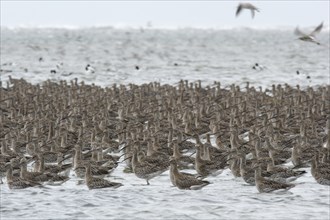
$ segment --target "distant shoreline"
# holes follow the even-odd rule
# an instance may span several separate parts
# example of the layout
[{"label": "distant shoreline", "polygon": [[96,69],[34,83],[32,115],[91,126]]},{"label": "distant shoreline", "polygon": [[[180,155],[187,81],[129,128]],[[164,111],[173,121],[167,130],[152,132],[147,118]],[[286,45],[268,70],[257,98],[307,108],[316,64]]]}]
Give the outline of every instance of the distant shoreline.
[{"label": "distant shoreline", "polygon": [[[101,25],[87,26],[65,25],[25,25],[9,26],[5,26],[1,25],[0,28],[5,30],[30,29],[64,29],[69,30],[92,29],[107,29],[130,30],[142,30],[140,29],[147,30],[184,30],[188,29],[197,30],[212,30],[216,31],[221,30],[249,30],[247,29],[256,30],[261,30],[259,31],[268,30],[291,31],[297,26],[280,25],[272,26],[255,26],[251,25],[247,26],[233,26],[229,25],[221,26],[150,26],[152,27],[146,26],[132,25],[120,24],[117,25]],[[326,24],[321,32],[329,32],[329,25]]]}]

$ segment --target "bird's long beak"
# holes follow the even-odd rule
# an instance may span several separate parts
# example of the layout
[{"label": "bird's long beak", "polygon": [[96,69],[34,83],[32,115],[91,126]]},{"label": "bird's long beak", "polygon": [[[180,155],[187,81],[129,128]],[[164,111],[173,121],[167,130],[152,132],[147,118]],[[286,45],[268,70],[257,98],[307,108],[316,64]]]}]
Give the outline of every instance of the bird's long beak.
[{"label": "bird's long beak", "polygon": [[120,162],[118,163],[121,163],[127,160],[132,158],[134,156],[131,156],[126,158]]}]

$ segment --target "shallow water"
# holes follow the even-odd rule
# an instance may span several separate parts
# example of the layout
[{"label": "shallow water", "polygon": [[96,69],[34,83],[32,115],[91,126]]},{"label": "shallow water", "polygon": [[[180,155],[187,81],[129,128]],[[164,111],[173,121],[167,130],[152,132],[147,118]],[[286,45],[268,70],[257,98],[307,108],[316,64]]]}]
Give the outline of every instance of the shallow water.
[{"label": "shallow water", "polygon": [[307,174],[296,181],[297,186],[286,192],[263,194],[258,193],[256,187],[246,185],[244,181],[239,178],[235,178],[228,169],[218,176],[206,178],[212,183],[198,191],[179,190],[170,184],[168,171],[150,181],[150,186],[146,185],[146,181],[136,178],[134,174],[127,174],[122,172],[125,165],[121,164],[115,171],[110,179],[125,184],[121,188],[115,189],[88,190],[85,185],[76,185],[76,178],[72,175],[69,181],[60,186],[45,186],[45,188],[33,188],[22,190],[9,190],[6,184],[1,185],[1,219],[133,219],[243,219],[329,219],[329,186],[323,186],[316,183],[308,170]]},{"label": "shallow water", "polygon": [[[10,75],[16,78],[23,78],[32,83],[40,83],[48,79],[55,81],[77,79],[103,86],[132,83],[139,84],[155,81],[163,83],[175,84],[182,78],[190,81],[201,80],[204,86],[219,80],[224,86],[234,83],[242,86],[248,81],[255,86],[269,87],[273,84],[286,83],[291,85],[312,86],[329,84],[329,38],[329,32],[321,33],[318,37],[325,47],[295,40],[291,30],[257,30],[253,29],[209,30],[186,29],[176,30],[143,30],[132,29],[128,30],[105,28],[93,28],[76,30],[58,29],[1,29],[1,77],[5,83]],[[61,186],[51,186],[21,190],[9,190],[7,184],[1,185],[1,208],[0,219],[158,219],[330,219],[330,187],[317,184],[307,168],[308,173],[294,182],[298,185],[288,192],[265,194],[258,193],[256,187],[246,185],[242,179],[234,177],[228,169],[218,176],[206,178],[213,183],[198,191],[184,191],[171,186],[168,171],[150,181],[151,185],[131,174],[123,173],[124,164],[120,164],[109,179],[125,184],[117,189],[88,190],[85,185],[76,185],[77,179],[71,174],[71,179]],[[84,69],[87,64],[91,64],[95,69],[95,74],[86,74]],[[251,68],[256,63],[263,65],[265,69],[256,71]],[[55,69],[57,73],[51,74],[50,69]],[[141,70],[134,69],[137,64]],[[298,69],[302,74],[296,75]],[[44,60],[39,62],[40,56]]]}]

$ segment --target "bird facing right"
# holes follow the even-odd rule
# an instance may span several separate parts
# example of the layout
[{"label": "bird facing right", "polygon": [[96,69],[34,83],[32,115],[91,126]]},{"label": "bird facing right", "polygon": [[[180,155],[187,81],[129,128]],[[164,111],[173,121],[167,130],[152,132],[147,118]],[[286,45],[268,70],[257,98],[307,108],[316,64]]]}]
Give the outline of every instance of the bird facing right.
[{"label": "bird facing right", "polygon": [[318,45],[320,45],[320,42],[316,41],[315,35],[321,32],[321,31],[323,27],[323,22],[317,26],[310,34],[307,34],[303,32],[298,28],[300,27],[296,27],[295,31],[294,32],[295,35],[298,35],[301,36],[297,39],[304,41],[315,43]]},{"label": "bird facing right", "polygon": [[236,13],[236,17],[241,13],[243,9],[248,9],[251,11],[251,15],[253,19],[255,15],[255,11],[260,12],[259,9],[250,3],[240,3],[237,7]]}]

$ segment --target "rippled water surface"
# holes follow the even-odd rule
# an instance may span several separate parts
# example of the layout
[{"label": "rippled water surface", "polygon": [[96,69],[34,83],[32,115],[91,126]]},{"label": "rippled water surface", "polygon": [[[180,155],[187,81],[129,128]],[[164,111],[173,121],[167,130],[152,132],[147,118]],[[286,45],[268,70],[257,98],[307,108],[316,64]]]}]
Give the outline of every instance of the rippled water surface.
[{"label": "rippled water surface", "polygon": [[85,185],[76,185],[76,180],[74,176],[61,186],[45,186],[45,188],[36,188],[21,190],[9,190],[6,184],[1,185],[1,219],[131,219],[329,219],[329,187],[320,185],[316,183],[308,170],[307,174],[296,181],[297,186],[293,188],[288,192],[265,194],[259,194],[255,186],[248,186],[242,179],[233,177],[228,169],[218,176],[206,178],[213,183],[198,191],[180,190],[171,186],[168,171],[150,181],[150,186],[146,185],[146,181],[136,178],[134,174],[127,174],[122,172],[124,166],[120,165],[112,175],[111,179],[121,182],[125,185],[117,189],[88,190]]},{"label": "rippled water surface", "polygon": [[[152,30],[97,28],[70,30],[64,29],[2,29],[1,31],[1,76],[4,83],[8,80],[9,75],[16,78],[23,78],[32,83],[40,83],[45,80],[70,80],[75,78],[103,86],[109,86],[114,83],[123,84],[133,83],[138,84],[154,81],[163,83],[175,84],[181,79],[187,79],[191,81],[201,80],[204,86],[219,80],[224,86],[234,83],[242,86],[249,80],[252,85],[268,87],[278,83],[288,83],[292,85],[313,86],[329,84],[329,32],[325,31],[318,36],[323,46],[297,41],[291,30],[258,30],[254,29],[208,30],[187,29],[173,30]],[[109,179],[125,184],[117,189],[88,190],[85,185],[76,185],[77,180],[72,171],[69,181],[60,186],[50,186],[21,190],[9,190],[7,184],[1,184],[1,220],[6,219],[330,219],[330,188],[316,183],[310,173],[310,169],[306,169],[307,174],[295,181],[297,185],[288,192],[281,193],[259,194],[255,186],[247,186],[241,178],[235,178],[228,169],[218,176],[206,178],[213,183],[198,191],[183,191],[171,186],[168,171],[150,181],[151,185],[146,185],[145,181],[132,174],[123,173],[124,164],[120,164]],[[85,67],[88,63],[96,69],[94,74],[85,73]],[[265,66],[263,70],[251,69],[255,63]],[[56,70],[57,74],[51,74],[50,70]],[[297,69],[301,74],[296,74]]]},{"label": "rippled water surface", "polygon": [[[329,83],[329,31],[325,30],[318,36],[319,40],[323,45],[319,46],[315,44],[296,40],[292,30],[262,30],[245,28],[228,30],[195,29],[159,30],[97,28],[66,30],[68,29],[11,29],[1,28],[1,64],[3,80],[7,80],[9,75],[26,78],[30,82],[37,83],[47,79],[61,80],[59,79],[69,80],[77,77],[82,80],[104,86],[112,85],[114,83],[133,83],[140,84],[145,82],[156,81],[163,83],[176,83],[180,79],[201,80],[207,84],[215,80],[221,81],[224,86],[233,83],[239,84],[248,81],[257,86],[268,86],[279,83],[299,84],[307,86]],[[85,74],[85,67],[88,63],[95,68],[95,74]],[[264,66],[264,70],[256,70],[252,69],[255,63]],[[57,70],[57,74],[50,74],[51,69]],[[139,70],[136,70],[135,66],[139,66]],[[301,74],[296,74],[297,69]]]}]

